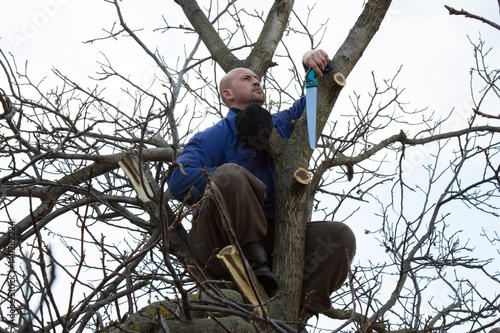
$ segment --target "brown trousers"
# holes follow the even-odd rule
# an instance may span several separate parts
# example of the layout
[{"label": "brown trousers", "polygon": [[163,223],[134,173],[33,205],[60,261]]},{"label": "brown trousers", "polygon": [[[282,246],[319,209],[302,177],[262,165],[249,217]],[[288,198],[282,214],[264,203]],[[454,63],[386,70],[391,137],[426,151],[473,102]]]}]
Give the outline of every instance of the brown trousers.
[{"label": "brown trousers", "polygon": [[[341,287],[345,280],[349,269],[346,254],[347,249],[351,260],[354,256],[356,248],[355,236],[347,225],[337,222],[309,222],[306,229],[305,260],[302,301],[305,295],[314,290],[313,294],[309,297],[310,303],[308,309],[314,312],[323,312],[331,307],[330,297],[331,293]],[[247,170],[239,165],[229,163],[218,168],[211,177],[212,182],[216,185],[224,200],[232,227],[238,241],[241,246],[258,241],[263,242],[270,257],[272,258],[272,247],[274,234],[272,220],[266,219],[262,209],[265,193],[265,185]],[[194,216],[192,228],[189,233],[188,241],[194,256],[199,263],[221,278],[230,279],[228,272],[222,266],[213,254],[231,243],[223,224],[221,216],[217,207],[206,190],[205,196],[208,196]]]}]

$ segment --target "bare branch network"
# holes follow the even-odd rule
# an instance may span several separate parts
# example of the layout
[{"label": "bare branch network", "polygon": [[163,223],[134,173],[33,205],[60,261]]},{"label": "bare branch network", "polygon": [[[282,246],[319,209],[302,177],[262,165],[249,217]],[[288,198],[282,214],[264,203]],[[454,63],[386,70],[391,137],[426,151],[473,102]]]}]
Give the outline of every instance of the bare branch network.
[{"label": "bare branch network", "polygon": [[[35,77],[6,50],[0,50],[2,77],[0,89],[0,257],[1,263],[0,332],[79,332],[90,331],[123,332],[299,332],[315,328],[336,332],[409,332],[486,331],[500,326],[499,216],[500,176],[500,66],[490,55],[487,40],[471,41],[475,62],[471,75],[472,106],[460,128],[455,126],[456,109],[443,117],[425,109],[411,110],[398,83],[401,69],[390,79],[380,79],[373,72],[370,92],[349,87],[349,75],[376,34],[392,2],[387,0],[369,0],[360,10],[359,16],[339,50],[329,50],[335,71],[346,77],[348,91],[334,82],[333,74],[324,76],[318,100],[318,149],[309,150],[305,117],[292,124],[296,140],[285,140],[274,133],[268,146],[279,174],[290,175],[299,167],[311,174],[299,189],[290,176],[277,184],[277,217],[285,227],[277,230],[282,239],[276,246],[277,258],[292,258],[293,266],[277,259],[274,265],[285,283],[273,298],[258,293],[261,284],[251,278],[249,287],[258,297],[252,305],[231,281],[220,281],[195,262],[187,241],[191,218],[198,205],[175,202],[165,186],[171,168],[184,167],[175,160],[191,136],[224,116],[218,83],[222,74],[238,66],[248,67],[260,76],[270,99],[264,106],[272,112],[284,109],[304,93],[303,68],[293,49],[298,40],[312,50],[319,47],[331,22],[315,22],[316,8],[300,9],[291,1],[275,1],[266,12],[235,2],[179,0],[173,13],[158,13],[163,25],[149,32],[131,22],[133,5],[127,1],[103,1],[116,12],[115,21],[88,45],[117,45],[130,40],[154,68],[142,78],[130,74],[104,53],[98,61],[99,69],[92,77],[92,84],[80,83],[55,68],[43,80]],[[313,218],[348,223],[358,234],[358,253],[350,266],[348,282],[331,296],[333,307],[319,317],[336,319],[327,330],[299,304],[304,247],[291,236],[304,232],[304,222]],[[183,42],[173,61],[148,39],[149,34],[160,34],[164,40]],[[499,25],[478,15],[446,6],[450,15],[461,15],[484,23],[500,31]],[[350,109],[338,110],[337,99],[349,93]],[[224,202],[218,204],[220,215],[225,216]],[[251,268],[243,267],[251,277]]]}]

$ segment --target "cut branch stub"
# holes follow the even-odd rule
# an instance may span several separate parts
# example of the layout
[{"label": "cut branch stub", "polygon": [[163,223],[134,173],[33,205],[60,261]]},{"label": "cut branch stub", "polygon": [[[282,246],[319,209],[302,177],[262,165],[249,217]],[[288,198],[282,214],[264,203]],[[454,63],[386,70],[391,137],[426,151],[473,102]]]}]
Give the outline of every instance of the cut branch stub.
[{"label": "cut branch stub", "polygon": [[310,182],[311,181],[311,177],[307,169],[303,167],[299,167],[294,171],[293,176],[294,180],[300,184],[304,185],[308,185]]},{"label": "cut branch stub", "polygon": [[337,84],[341,86],[345,86],[346,84],[346,80],[343,74],[339,72],[338,72],[334,74],[334,80]]},{"label": "cut branch stub", "polygon": [[[251,285],[250,278],[246,273],[242,260],[238,254],[234,245],[228,245],[221,250],[217,255],[217,257],[229,271],[234,281],[240,290],[250,303],[257,306],[257,310],[260,316],[263,316],[263,312],[259,305],[262,304],[259,300],[266,301],[268,297],[263,288],[259,283],[255,283],[255,285],[258,295],[255,294]],[[252,275],[253,281],[258,281],[250,268],[249,273]],[[265,305],[264,308],[267,312],[267,308]]]},{"label": "cut branch stub", "polygon": [[298,193],[306,189],[307,185],[311,182],[311,178],[310,174],[306,168],[302,167],[298,167],[294,172],[292,177],[293,179],[291,187],[291,191]]},{"label": "cut branch stub", "polygon": [[135,158],[129,154],[125,154],[122,158],[118,163],[120,167],[125,173],[129,179],[140,200],[145,203],[151,202],[151,197],[153,197],[154,192],[145,175]]}]

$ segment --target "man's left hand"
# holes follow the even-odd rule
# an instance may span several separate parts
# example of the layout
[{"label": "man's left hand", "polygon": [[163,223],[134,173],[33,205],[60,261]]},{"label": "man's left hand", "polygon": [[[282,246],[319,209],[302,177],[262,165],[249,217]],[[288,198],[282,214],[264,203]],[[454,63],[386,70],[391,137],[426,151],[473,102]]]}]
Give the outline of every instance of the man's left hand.
[{"label": "man's left hand", "polygon": [[312,68],[315,72],[318,77],[324,76],[322,72],[327,65],[329,60],[328,54],[324,51],[320,49],[315,50],[311,50],[307,52],[303,55],[302,61],[307,67]]}]

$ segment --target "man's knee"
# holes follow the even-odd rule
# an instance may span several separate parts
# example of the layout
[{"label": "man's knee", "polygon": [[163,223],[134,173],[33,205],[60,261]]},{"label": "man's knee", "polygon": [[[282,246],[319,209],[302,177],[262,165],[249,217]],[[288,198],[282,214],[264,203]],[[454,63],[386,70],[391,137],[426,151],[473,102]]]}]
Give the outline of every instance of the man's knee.
[{"label": "man's knee", "polygon": [[347,251],[346,255],[349,255],[350,259],[354,258],[356,251],[356,238],[353,232],[350,227],[348,227],[345,223],[337,222],[331,222],[335,224],[335,234],[338,235],[337,239],[342,243],[342,247]]},{"label": "man's knee", "polygon": [[352,230],[346,224],[339,222],[312,222],[307,225],[307,235],[306,246],[315,253],[317,252],[316,257],[320,252],[326,255],[332,255],[334,254],[343,256],[347,254],[351,260],[354,256],[356,251],[356,239]]},{"label": "man's knee", "polygon": [[211,176],[211,180],[220,188],[224,188],[231,184],[233,186],[240,182],[244,180],[245,174],[246,169],[238,164],[232,163],[227,163],[217,168]]}]

